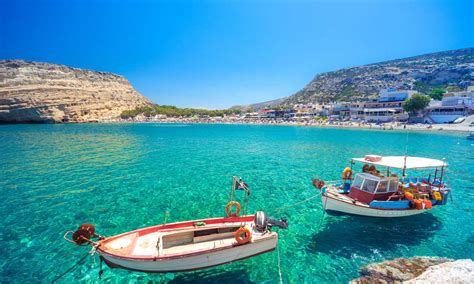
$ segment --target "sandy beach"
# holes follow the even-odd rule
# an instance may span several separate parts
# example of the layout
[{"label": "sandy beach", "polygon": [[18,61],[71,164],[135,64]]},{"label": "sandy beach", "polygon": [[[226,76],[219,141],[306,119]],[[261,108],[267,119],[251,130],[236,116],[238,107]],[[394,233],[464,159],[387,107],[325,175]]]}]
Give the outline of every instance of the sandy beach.
[{"label": "sandy beach", "polygon": [[223,124],[258,125],[271,125],[294,126],[305,126],[331,128],[365,129],[380,130],[399,130],[422,131],[445,131],[464,132],[468,133],[474,131],[474,116],[469,116],[464,122],[457,124],[407,124],[400,122],[377,123],[342,121],[312,120],[303,121],[276,119],[255,119],[231,117],[229,118],[160,118],[156,119],[144,118],[144,117],[136,119],[120,120],[113,122],[128,122],[143,123],[147,122],[162,123],[176,123],[199,124]]}]

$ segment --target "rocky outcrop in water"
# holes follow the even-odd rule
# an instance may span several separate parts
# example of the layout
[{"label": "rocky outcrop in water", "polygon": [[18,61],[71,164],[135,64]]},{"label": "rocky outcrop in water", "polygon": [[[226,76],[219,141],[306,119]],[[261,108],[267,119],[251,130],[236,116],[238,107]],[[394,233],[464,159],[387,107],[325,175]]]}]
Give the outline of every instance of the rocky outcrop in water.
[{"label": "rocky outcrop in water", "polygon": [[125,78],[116,74],[79,69],[56,64],[33,62],[28,62],[20,60],[1,60],[0,65],[0,122],[7,123],[36,122],[90,122],[110,120],[119,117],[122,111],[134,109],[137,107],[151,104],[151,102],[136,91]]},{"label": "rocky outcrop in water", "polygon": [[379,263],[370,264],[361,268],[360,273],[363,276],[350,282],[354,284],[369,283],[474,283],[474,263],[471,259],[457,260],[453,260],[445,258],[427,257],[415,257],[410,259],[401,258]]}]

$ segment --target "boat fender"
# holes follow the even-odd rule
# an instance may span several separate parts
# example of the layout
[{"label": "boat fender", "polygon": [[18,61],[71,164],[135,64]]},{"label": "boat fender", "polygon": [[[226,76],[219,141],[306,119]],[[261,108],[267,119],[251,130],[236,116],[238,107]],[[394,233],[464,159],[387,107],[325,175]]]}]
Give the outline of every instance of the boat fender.
[{"label": "boat fender", "polygon": [[251,237],[251,233],[249,229],[245,227],[240,227],[235,233],[235,238],[238,244],[245,244],[249,242],[250,242]]},{"label": "boat fender", "polygon": [[[236,201],[231,201],[226,205],[225,210],[228,218],[229,217],[238,217],[240,213],[241,209],[241,208],[240,204]],[[232,206],[235,206],[236,210],[236,211],[234,214],[232,211]]]},{"label": "boat fender", "polygon": [[345,180],[351,179],[352,175],[352,171],[351,168],[347,167],[343,170],[343,171],[342,175]]},{"label": "boat fender", "polygon": [[324,181],[317,179],[313,179],[312,182],[313,186],[319,189],[322,189],[323,188],[325,184]]},{"label": "boat fender", "polygon": [[442,200],[442,196],[441,195],[439,192],[435,191],[434,193],[433,191],[433,196],[436,201],[440,201]]}]

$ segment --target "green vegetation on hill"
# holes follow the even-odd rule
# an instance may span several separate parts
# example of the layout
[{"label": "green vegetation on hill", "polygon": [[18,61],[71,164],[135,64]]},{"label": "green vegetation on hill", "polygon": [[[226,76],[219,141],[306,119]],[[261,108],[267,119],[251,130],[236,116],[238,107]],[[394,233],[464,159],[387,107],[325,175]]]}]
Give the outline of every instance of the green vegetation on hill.
[{"label": "green vegetation on hill", "polygon": [[213,117],[234,114],[242,112],[237,109],[213,110],[200,109],[188,108],[179,108],[175,106],[165,105],[154,105],[152,106],[139,107],[133,110],[125,111],[121,112],[121,118],[131,118],[135,117],[139,115],[143,115],[147,117],[158,115],[164,115],[174,117],[186,116],[188,117],[198,115],[207,115]]},{"label": "green vegetation on hill", "polygon": [[432,99],[440,101],[441,99],[442,101],[443,96],[446,91],[445,89],[441,88],[435,88],[428,94]]}]

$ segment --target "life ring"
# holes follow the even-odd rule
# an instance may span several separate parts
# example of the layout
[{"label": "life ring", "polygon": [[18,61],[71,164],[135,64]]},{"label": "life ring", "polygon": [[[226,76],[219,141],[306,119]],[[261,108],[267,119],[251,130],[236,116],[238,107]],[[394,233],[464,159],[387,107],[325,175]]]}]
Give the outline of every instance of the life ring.
[{"label": "life ring", "polygon": [[347,180],[350,179],[351,179],[352,175],[352,170],[348,167],[346,167],[343,171],[343,179]]},{"label": "life ring", "polygon": [[[241,209],[241,208],[240,204],[236,201],[231,201],[226,205],[225,210],[228,218],[229,217],[238,217],[240,213]],[[234,214],[232,211],[232,206],[234,206],[236,207],[236,211]]]},{"label": "life ring", "polygon": [[235,233],[235,238],[238,244],[245,244],[249,242],[250,242],[251,237],[251,233],[249,229],[245,227],[240,227]]}]

